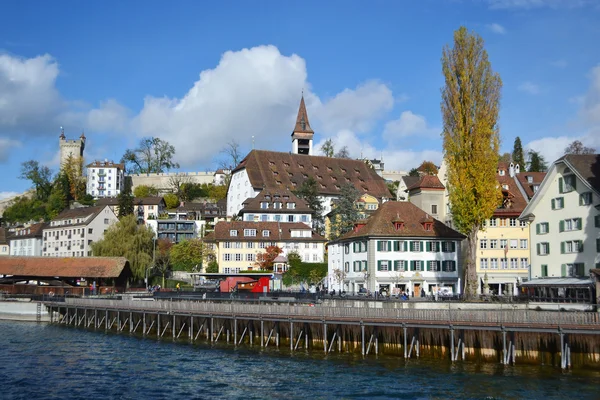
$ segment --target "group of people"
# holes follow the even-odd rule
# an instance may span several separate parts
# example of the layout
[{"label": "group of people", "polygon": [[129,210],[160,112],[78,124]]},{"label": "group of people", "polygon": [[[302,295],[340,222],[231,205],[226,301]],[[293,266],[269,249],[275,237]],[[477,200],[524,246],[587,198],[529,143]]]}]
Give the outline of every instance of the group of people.
[{"label": "group of people", "polygon": [[161,288],[161,286],[159,285],[156,285],[148,287],[148,291],[151,293],[158,292],[160,292]]}]

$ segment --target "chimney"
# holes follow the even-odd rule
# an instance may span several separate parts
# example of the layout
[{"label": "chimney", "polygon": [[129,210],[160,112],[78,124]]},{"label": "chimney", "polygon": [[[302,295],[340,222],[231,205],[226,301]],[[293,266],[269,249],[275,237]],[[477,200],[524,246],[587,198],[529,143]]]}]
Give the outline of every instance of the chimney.
[{"label": "chimney", "polygon": [[513,163],[511,162],[509,166],[509,175],[511,178],[515,176],[515,168]]}]

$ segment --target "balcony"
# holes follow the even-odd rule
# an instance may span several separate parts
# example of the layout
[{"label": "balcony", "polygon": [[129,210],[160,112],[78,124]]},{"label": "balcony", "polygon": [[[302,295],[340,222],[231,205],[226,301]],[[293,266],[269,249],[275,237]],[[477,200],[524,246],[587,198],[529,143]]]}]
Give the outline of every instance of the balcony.
[{"label": "balcony", "polygon": [[98,172],[98,176],[101,177],[106,176],[106,173],[104,172]]}]

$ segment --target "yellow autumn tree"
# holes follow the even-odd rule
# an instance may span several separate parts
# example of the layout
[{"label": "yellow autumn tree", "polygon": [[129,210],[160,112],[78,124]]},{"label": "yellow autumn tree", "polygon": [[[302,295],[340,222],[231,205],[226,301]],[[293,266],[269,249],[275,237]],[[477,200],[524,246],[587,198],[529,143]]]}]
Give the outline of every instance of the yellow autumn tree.
[{"label": "yellow autumn tree", "polygon": [[446,84],[442,89],[441,109],[443,120],[443,143],[444,155],[448,168],[449,197],[454,226],[467,237],[466,265],[464,270],[465,296],[469,299],[475,295],[478,286],[475,261],[477,240],[477,233],[485,220],[491,217],[501,200],[501,194],[497,184],[496,175],[500,139],[499,134],[498,119],[502,82],[500,76],[492,70],[482,38],[475,33],[471,33],[464,27],[460,27],[454,34],[454,47],[444,46],[442,58],[442,69]]}]

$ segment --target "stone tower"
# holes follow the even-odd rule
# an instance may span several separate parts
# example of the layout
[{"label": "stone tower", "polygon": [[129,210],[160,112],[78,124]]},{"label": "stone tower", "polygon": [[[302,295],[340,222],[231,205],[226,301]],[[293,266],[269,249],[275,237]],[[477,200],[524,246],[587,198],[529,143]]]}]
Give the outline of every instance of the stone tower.
[{"label": "stone tower", "polygon": [[310,126],[303,96],[302,96],[294,130],[292,134],[293,154],[299,154],[312,155],[313,151],[313,140],[314,132]]},{"label": "stone tower", "polygon": [[60,165],[62,169],[62,167],[70,155],[76,157],[83,158],[83,153],[84,151],[86,138],[83,131],[79,139],[67,139],[64,134],[64,130],[61,126],[61,133],[59,137],[60,155]]}]

